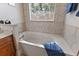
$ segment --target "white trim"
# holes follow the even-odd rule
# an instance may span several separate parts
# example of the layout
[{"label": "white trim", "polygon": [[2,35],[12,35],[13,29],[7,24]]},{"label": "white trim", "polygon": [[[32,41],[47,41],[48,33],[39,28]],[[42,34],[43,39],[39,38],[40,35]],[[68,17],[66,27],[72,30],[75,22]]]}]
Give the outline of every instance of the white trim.
[{"label": "white trim", "polygon": [[29,18],[31,21],[31,6],[30,8],[31,4],[29,2]]}]

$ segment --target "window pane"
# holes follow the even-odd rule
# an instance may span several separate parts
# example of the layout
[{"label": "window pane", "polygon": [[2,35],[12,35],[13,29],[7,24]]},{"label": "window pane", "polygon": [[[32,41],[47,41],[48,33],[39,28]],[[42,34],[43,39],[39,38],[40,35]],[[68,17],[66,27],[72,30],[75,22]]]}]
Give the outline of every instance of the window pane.
[{"label": "window pane", "polygon": [[49,19],[47,20],[52,19],[53,15],[54,17],[54,12],[55,4],[53,3],[32,3],[31,6],[31,20],[40,20],[38,21],[42,20],[46,20]]}]

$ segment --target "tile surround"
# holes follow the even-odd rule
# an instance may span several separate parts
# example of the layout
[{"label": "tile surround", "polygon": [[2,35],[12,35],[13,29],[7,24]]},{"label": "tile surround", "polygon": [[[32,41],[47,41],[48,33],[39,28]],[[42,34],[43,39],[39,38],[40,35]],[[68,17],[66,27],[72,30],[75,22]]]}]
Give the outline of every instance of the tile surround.
[{"label": "tile surround", "polygon": [[[43,32],[47,33],[56,34],[63,35],[64,27],[64,26],[65,12],[64,14],[65,11],[65,6],[64,8],[65,4],[63,3],[59,3],[56,5],[56,9],[55,20],[54,22],[44,22],[38,21],[40,22],[30,21],[29,18],[28,6],[29,5],[25,3],[24,6],[24,10],[26,23],[26,30],[31,31]],[[64,11],[62,11],[63,9]]]},{"label": "tile surround", "polygon": [[78,42],[77,44],[78,40],[76,38],[76,36],[77,28],[73,26],[69,25],[66,25],[65,28],[64,38],[74,53],[76,54],[78,50]]}]

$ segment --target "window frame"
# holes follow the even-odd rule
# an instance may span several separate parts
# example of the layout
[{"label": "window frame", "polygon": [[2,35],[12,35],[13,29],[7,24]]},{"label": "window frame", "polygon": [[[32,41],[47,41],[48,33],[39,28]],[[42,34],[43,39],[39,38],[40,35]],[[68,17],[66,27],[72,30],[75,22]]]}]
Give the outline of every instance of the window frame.
[{"label": "window frame", "polygon": [[37,19],[39,20],[33,19],[32,20],[31,12],[32,14],[31,9],[31,3],[29,3],[29,13],[30,19],[29,17],[30,21],[54,21],[55,16],[56,4],[57,3],[54,3],[54,7],[53,18],[49,19],[43,19],[45,20],[41,19]]}]

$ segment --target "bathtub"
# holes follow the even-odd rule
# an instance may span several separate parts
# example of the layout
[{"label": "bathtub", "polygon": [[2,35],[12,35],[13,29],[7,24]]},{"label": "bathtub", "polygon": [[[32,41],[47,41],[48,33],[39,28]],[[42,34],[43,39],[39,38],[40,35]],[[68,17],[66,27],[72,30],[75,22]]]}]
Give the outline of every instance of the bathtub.
[{"label": "bathtub", "polygon": [[74,54],[70,48],[67,44],[65,40],[63,39],[64,38],[58,35],[51,34],[36,32],[29,32],[25,31],[27,32],[22,33],[22,38],[20,38],[19,43],[21,51],[23,54],[23,55],[28,56],[47,56],[47,53],[43,45],[44,44],[48,42],[49,42],[53,41],[54,43],[54,41],[57,42],[57,43],[63,50],[66,55],[74,55]]}]

